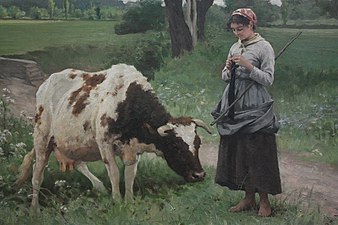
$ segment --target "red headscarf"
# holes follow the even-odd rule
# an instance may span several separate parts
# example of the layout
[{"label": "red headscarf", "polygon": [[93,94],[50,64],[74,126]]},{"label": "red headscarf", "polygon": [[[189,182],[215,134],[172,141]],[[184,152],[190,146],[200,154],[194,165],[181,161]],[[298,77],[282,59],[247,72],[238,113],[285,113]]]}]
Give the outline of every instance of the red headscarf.
[{"label": "red headscarf", "polygon": [[235,15],[239,15],[244,17],[248,19],[254,23],[255,26],[257,23],[257,18],[255,13],[249,8],[240,8],[238,9],[234,11],[233,10],[232,16]]}]

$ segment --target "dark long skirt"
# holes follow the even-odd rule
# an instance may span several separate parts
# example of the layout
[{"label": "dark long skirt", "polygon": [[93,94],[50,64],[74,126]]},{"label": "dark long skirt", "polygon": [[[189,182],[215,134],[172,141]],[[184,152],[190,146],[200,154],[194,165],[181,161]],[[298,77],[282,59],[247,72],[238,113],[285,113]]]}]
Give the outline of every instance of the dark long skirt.
[{"label": "dark long skirt", "polygon": [[281,185],[277,154],[276,138],[275,134],[267,133],[255,133],[251,134],[236,134],[229,136],[221,136],[215,182],[222,186],[226,186],[233,190],[255,190],[255,192],[265,192],[273,195],[281,193]]}]

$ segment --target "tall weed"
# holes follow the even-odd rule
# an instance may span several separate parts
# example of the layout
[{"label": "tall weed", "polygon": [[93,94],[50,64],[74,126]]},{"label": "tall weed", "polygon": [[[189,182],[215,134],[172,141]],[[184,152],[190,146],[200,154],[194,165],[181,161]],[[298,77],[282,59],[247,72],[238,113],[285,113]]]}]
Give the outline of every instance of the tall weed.
[{"label": "tall weed", "polygon": [[27,148],[32,148],[32,130],[31,119],[33,118],[28,118],[24,115],[22,115],[18,118],[14,116],[11,112],[9,105],[14,103],[14,100],[10,96],[10,92],[6,87],[2,91],[2,95],[0,98],[0,161],[3,160],[8,159],[13,156],[20,157],[25,154]]}]

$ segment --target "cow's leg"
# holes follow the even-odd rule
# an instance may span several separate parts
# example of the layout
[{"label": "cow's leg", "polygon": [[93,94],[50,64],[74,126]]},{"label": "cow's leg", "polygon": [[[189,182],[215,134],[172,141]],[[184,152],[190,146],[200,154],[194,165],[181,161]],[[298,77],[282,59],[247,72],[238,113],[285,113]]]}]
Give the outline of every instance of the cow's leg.
[{"label": "cow's leg", "polygon": [[121,195],[119,186],[120,176],[119,169],[116,162],[115,157],[115,155],[113,149],[113,145],[108,143],[103,142],[103,143],[98,142],[98,144],[100,151],[101,156],[107,170],[110,180],[112,188],[112,195],[113,199],[120,200],[121,200]]},{"label": "cow's leg", "polygon": [[93,186],[93,189],[98,191],[104,193],[107,191],[102,182],[94,175],[90,172],[86,163],[81,161],[76,163],[76,169],[80,172],[90,180]]},{"label": "cow's leg", "polygon": [[135,163],[131,165],[127,165],[126,164],[124,173],[125,185],[125,200],[129,201],[133,199],[133,189],[134,181],[136,176],[138,163],[140,159],[140,155],[137,155],[138,159],[137,159],[136,163]]},{"label": "cow's leg", "polygon": [[39,135],[34,137],[34,142],[36,157],[36,161],[34,165],[33,166],[33,172],[32,183],[33,191],[31,207],[32,211],[34,214],[39,213],[40,210],[39,205],[39,196],[40,188],[44,178],[44,173],[45,167],[47,164],[51,151],[47,146],[46,142],[47,138],[42,136],[43,135]]}]

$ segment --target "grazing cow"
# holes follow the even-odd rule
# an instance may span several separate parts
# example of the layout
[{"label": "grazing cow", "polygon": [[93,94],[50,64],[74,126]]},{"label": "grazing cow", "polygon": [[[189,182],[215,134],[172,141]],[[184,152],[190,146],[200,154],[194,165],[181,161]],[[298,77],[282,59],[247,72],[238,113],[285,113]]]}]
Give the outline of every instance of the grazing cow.
[{"label": "grazing cow", "polygon": [[[85,175],[97,190],[106,190],[101,182],[89,171],[85,162],[100,160],[104,161],[112,186],[112,195],[115,200],[121,198],[119,187],[119,171],[115,159],[115,155],[120,155],[126,165],[125,172],[126,198],[131,198],[133,194],[133,184],[136,173],[138,155],[145,151],[152,152],[163,156],[170,168],[189,182],[203,180],[205,173],[202,168],[198,156],[198,151],[201,144],[201,140],[196,131],[196,127],[202,127],[210,133],[209,129],[203,121],[186,117],[173,118],[166,110],[155,95],[150,84],[143,75],[132,66],[121,64],[112,66],[109,70],[92,73],[71,69],[67,69],[59,73],[52,74],[39,88],[36,95],[36,112],[34,134],[34,149],[24,158],[23,166],[28,165],[27,160],[31,162],[34,151],[36,160],[33,170],[33,176],[32,180],[33,190],[32,208],[36,213],[39,209],[38,196],[43,177],[44,170],[50,154],[54,151],[62,171],[75,168]],[[23,181],[18,178],[17,184]],[[28,171],[23,167],[22,172]]]}]

